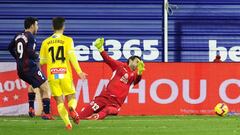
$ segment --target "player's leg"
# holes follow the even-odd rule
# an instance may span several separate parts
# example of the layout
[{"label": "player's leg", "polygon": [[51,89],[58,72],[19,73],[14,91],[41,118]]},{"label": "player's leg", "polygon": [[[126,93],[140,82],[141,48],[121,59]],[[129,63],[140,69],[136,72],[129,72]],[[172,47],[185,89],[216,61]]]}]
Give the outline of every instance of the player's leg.
[{"label": "player's leg", "polygon": [[43,111],[42,118],[48,120],[54,120],[54,119],[50,113],[50,89],[49,85],[47,81],[46,81],[39,87],[42,99]]},{"label": "player's leg", "polygon": [[33,83],[32,78],[33,78],[30,73],[25,73],[21,70],[18,69],[18,74],[19,78],[23,80],[30,85],[28,89],[28,96],[29,108],[29,112],[28,112],[30,117],[34,117],[35,115],[34,105],[35,97],[35,92],[33,91],[33,87],[31,86]]},{"label": "player's leg", "polygon": [[103,108],[98,112],[97,113],[92,115],[90,118],[96,120],[101,120],[108,116],[109,115],[117,115],[120,110],[120,107],[116,100],[114,99],[110,96],[106,96],[108,95],[104,96],[104,100],[101,101],[104,101],[105,105],[104,108]]},{"label": "player's leg", "polygon": [[74,122],[74,123],[79,124],[80,118],[79,119],[79,114],[76,112],[77,102],[75,95],[75,88],[73,83],[71,79],[62,79],[61,82],[61,87],[63,90],[63,92],[67,99],[68,103],[69,111],[70,111],[70,115]]},{"label": "player's leg", "polygon": [[58,80],[49,80],[50,87],[51,89],[52,95],[57,103],[57,109],[59,114],[61,118],[64,122],[66,127],[66,129],[71,129],[72,127],[72,125],[69,119],[68,113],[67,110],[64,105],[63,96],[62,96],[63,94],[62,89],[60,84],[60,80],[56,79]]},{"label": "player's leg", "polygon": [[34,88],[39,88],[42,96],[43,108],[43,112],[42,118],[47,120],[51,120],[55,119],[50,115],[50,89],[46,78],[38,68],[37,69],[33,69],[33,71],[31,72],[26,72],[26,73],[19,71],[18,72],[19,77],[23,80],[29,84]]},{"label": "player's leg", "polygon": [[[90,116],[94,114],[94,110],[92,109],[92,105],[88,104],[88,105],[82,108],[80,113],[79,114],[80,119],[86,119]],[[92,103],[92,102],[91,101],[91,103]]]},{"label": "player's leg", "polygon": [[80,114],[79,112],[80,119],[93,120],[94,120],[96,116],[95,115],[103,109],[106,105],[106,101],[104,100],[107,100],[103,97],[99,96],[98,97],[94,97],[96,98],[92,101],[86,106],[82,108]]},{"label": "player's leg", "polygon": [[51,95],[50,88],[48,82],[46,78],[39,69],[36,69],[34,73],[33,71],[33,74],[29,75],[30,77],[33,88],[37,88],[38,87],[40,91],[42,100],[43,110],[42,118],[46,120],[54,120],[54,119],[50,113],[50,99]]},{"label": "player's leg", "polygon": [[107,105],[106,107],[99,112],[98,111],[98,115],[94,117],[96,117],[96,120],[101,120],[108,116],[109,115],[117,115],[120,109],[118,106],[111,105]]},{"label": "player's leg", "polygon": [[35,115],[34,105],[35,97],[35,93],[33,87],[30,85],[28,89],[28,95],[29,109],[29,115],[30,117],[34,117]]},{"label": "player's leg", "polygon": [[119,106],[109,105],[111,106],[107,106],[107,109],[108,115],[117,115],[119,113],[120,109],[120,107]]},{"label": "player's leg", "polygon": [[80,119],[79,115],[76,110],[77,105],[77,101],[75,97],[75,94],[69,94],[71,95],[67,95],[66,97],[68,101],[68,105],[70,113],[71,118],[73,119],[74,123],[79,124]]},{"label": "player's leg", "polygon": [[72,125],[69,118],[67,109],[65,108],[63,98],[62,96],[54,96],[55,101],[56,99],[57,104],[57,108],[60,116],[64,122],[65,124],[65,126],[67,130],[71,130],[72,129]]}]

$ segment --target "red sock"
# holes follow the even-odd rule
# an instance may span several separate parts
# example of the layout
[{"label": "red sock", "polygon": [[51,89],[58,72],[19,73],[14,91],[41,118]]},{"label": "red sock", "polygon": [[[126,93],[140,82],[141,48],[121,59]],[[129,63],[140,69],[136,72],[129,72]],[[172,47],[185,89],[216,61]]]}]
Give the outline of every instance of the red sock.
[{"label": "red sock", "polygon": [[83,108],[82,108],[81,112],[79,114],[80,119],[87,119],[87,117],[91,116],[94,112],[91,106],[89,105],[87,106]]}]

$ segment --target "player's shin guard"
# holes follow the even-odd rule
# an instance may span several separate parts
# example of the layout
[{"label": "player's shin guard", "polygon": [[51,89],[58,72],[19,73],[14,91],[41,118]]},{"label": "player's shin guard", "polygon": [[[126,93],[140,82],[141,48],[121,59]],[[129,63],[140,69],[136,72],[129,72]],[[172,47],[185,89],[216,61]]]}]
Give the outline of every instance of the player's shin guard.
[{"label": "player's shin guard", "polygon": [[68,107],[74,109],[75,110],[77,106],[77,100],[75,99],[71,99],[68,103]]},{"label": "player's shin guard", "polygon": [[34,117],[35,116],[34,105],[35,97],[35,93],[34,92],[30,92],[29,94],[28,92],[28,96],[29,108],[29,112],[28,112],[30,117]]},{"label": "player's shin guard", "polygon": [[48,98],[44,98],[43,100],[42,98],[43,107],[43,111],[45,114],[49,114],[50,112],[50,99]]},{"label": "player's shin guard", "polygon": [[35,109],[34,108],[35,94],[34,92],[33,92],[29,93],[28,92],[28,96],[29,108]]},{"label": "player's shin guard", "polygon": [[63,103],[61,103],[57,105],[58,111],[60,116],[64,122],[66,126],[71,125],[68,115],[68,113]]}]

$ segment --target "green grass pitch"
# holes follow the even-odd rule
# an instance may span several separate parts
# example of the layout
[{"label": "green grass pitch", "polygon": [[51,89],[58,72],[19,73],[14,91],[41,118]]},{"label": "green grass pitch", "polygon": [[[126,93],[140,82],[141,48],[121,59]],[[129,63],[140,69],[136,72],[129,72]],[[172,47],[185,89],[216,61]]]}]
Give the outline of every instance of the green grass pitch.
[{"label": "green grass pitch", "polygon": [[20,117],[0,117],[0,135],[66,135],[118,135],[240,135],[240,117],[238,116],[221,117],[215,116],[124,116],[108,117],[107,119],[99,121],[90,121],[82,120],[79,125],[73,125],[72,131],[65,131],[63,121],[58,117],[55,121],[50,121],[42,120],[40,117],[30,118],[26,116],[22,116]]}]

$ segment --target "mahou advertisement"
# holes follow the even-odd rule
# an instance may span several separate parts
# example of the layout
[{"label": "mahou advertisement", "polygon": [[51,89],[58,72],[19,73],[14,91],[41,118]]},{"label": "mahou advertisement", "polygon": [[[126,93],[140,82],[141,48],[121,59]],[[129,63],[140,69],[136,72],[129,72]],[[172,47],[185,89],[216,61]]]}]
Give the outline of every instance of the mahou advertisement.
[{"label": "mahou advertisement", "polygon": [[[238,63],[145,63],[146,68],[141,81],[138,85],[129,90],[129,95],[121,109],[119,115],[174,115],[205,114],[209,115],[214,114],[213,109],[216,104],[222,102],[227,104],[231,112],[240,112],[240,64]],[[1,70],[0,75],[0,115],[19,115],[28,113],[28,109],[27,92],[28,84],[18,78],[14,63],[5,68],[12,69],[8,71],[5,70]],[[80,111],[83,106],[87,104],[106,87],[112,74],[111,69],[103,62],[80,62],[82,70],[88,74],[88,80],[83,80],[79,79],[74,71],[74,82],[76,89],[76,95],[78,102],[77,111]],[[57,114],[56,104],[54,100],[52,99],[51,109],[53,114]]]}]

